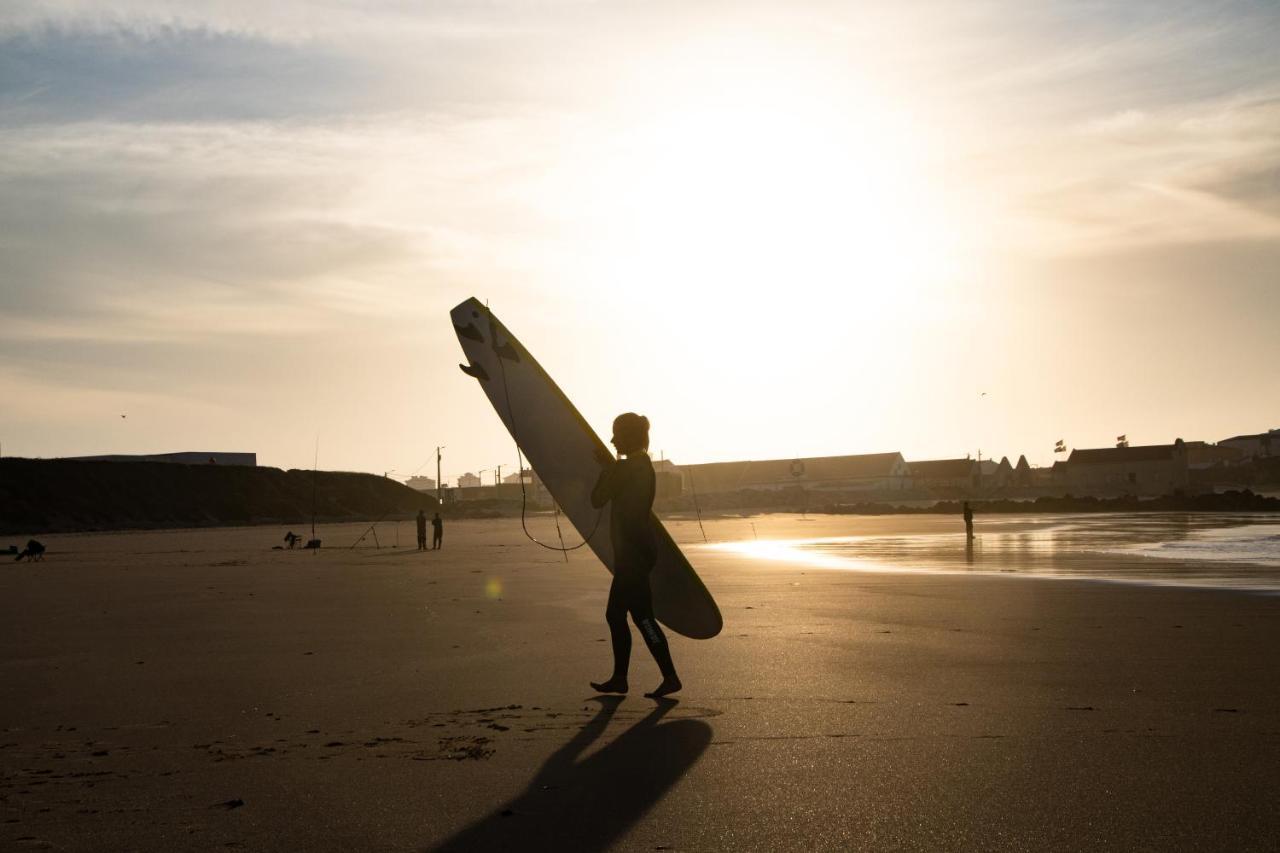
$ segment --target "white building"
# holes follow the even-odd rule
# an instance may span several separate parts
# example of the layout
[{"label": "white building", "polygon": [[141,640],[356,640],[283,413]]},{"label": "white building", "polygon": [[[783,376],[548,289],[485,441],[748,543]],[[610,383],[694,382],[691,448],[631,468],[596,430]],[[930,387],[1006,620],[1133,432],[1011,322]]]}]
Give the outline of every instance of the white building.
[{"label": "white building", "polygon": [[458,488],[470,488],[482,486],[481,478],[474,473],[470,472],[466,472],[458,478]]},{"label": "white building", "polygon": [[1235,436],[1218,442],[1219,446],[1233,447],[1242,451],[1247,458],[1280,456],[1280,429],[1271,429],[1264,433]]},{"label": "white building", "polygon": [[424,476],[412,476],[406,481],[406,485],[415,490],[425,492],[432,492],[436,491],[436,479]]}]

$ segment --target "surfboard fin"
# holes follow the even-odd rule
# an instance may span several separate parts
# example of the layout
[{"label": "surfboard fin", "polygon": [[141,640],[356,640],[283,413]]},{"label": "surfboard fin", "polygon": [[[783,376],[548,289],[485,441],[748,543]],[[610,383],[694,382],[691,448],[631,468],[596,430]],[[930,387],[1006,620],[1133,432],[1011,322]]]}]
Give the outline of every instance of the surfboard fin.
[{"label": "surfboard fin", "polygon": [[466,374],[472,377],[486,382],[489,378],[487,373],[481,365],[473,365],[459,364],[460,369]]}]

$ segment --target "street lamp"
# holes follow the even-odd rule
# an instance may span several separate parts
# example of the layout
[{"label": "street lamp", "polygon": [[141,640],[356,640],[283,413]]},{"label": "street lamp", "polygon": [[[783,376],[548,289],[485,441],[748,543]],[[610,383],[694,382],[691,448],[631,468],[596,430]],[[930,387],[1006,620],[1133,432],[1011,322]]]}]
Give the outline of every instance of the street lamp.
[{"label": "street lamp", "polygon": [[443,482],[441,476],[441,451],[446,448],[443,446],[436,446],[437,466],[437,496],[438,506],[442,505],[442,490]]}]

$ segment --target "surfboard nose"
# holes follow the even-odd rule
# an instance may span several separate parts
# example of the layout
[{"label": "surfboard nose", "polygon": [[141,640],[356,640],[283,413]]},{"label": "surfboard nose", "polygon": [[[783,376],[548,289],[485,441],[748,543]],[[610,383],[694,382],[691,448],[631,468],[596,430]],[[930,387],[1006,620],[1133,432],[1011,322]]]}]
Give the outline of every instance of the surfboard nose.
[{"label": "surfboard nose", "polygon": [[455,306],[449,313],[455,326],[464,326],[470,323],[480,324],[487,313],[487,309],[482,302],[475,297],[471,297]]}]

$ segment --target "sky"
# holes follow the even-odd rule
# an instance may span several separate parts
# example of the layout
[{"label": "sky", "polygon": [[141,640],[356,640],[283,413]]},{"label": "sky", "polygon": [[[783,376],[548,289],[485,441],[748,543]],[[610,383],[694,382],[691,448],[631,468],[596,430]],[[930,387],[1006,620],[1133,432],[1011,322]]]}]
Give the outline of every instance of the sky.
[{"label": "sky", "polygon": [[603,436],[622,410],[650,416],[654,452],[679,463],[895,451],[915,460],[980,454],[1050,464],[1057,439],[1076,447],[1218,439],[1280,425],[1280,9],[1274,2],[811,2],[209,2],[9,0],[0,10],[0,453],[26,457],[180,451],[253,451],[270,466],[320,468],[430,475],[441,444],[445,477],[516,464],[515,447],[472,378],[464,376],[448,310],[471,295],[487,301]]}]

